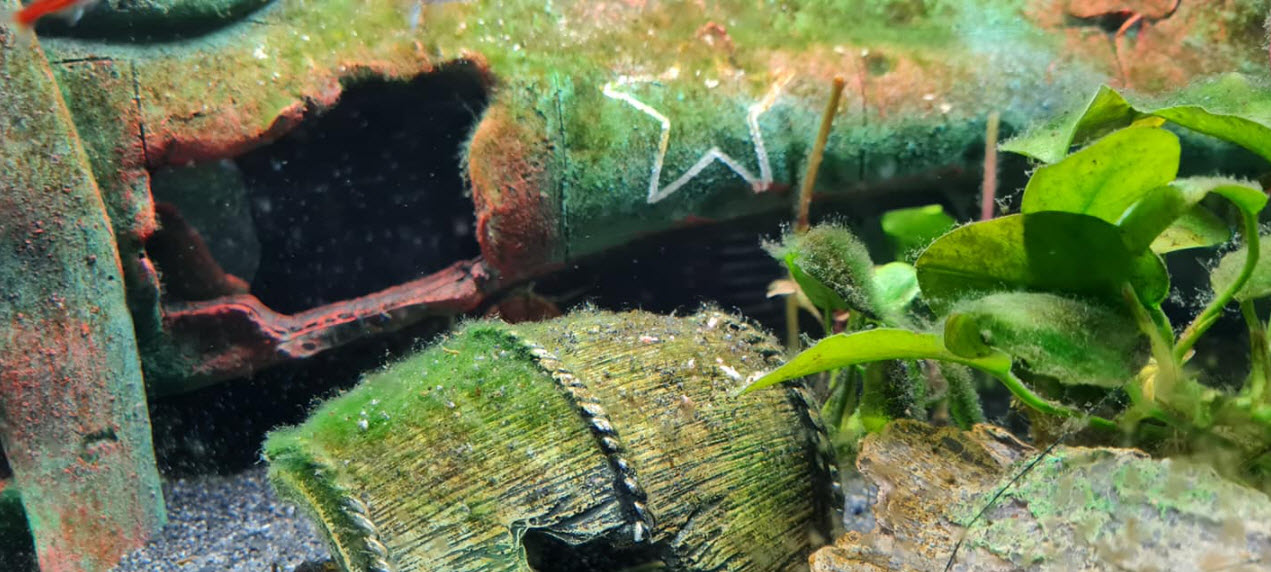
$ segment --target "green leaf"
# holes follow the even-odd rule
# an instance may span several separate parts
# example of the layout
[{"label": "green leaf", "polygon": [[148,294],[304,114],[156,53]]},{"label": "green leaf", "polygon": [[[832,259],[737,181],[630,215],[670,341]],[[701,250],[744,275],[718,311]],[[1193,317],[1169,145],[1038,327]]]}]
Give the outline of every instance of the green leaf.
[{"label": "green leaf", "polygon": [[[1266,206],[1267,198],[1263,191],[1246,183],[1229,179],[1209,178],[1197,183],[1198,187],[1204,188],[1227,199],[1249,217],[1254,217]],[[1233,296],[1238,302],[1264,297],[1271,292],[1271,264],[1267,263],[1269,249],[1260,249],[1259,258],[1253,269],[1253,273]],[[1216,293],[1224,292],[1233,285],[1240,275],[1247,258],[1246,246],[1225,255],[1210,276],[1211,285]],[[1255,218],[1250,218],[1250,224],[1255,224]]]},{"label": "green leaf", "polygon": [[[1181,104],[1151,110],[1133,107],[1121,96],[1106,86],[1102,87],[1081,113],[1071,113],[1004,143],[1000,149],[1025,155],[1046,163],[1054,163],[1064,157],[1070,147],[1143,120],[1145,116],[1155,116],[1194,131],[1215,137],[1241,146],[1271,161],[1271,98],[1265,90],[1255,86],[1245,76],[1233,73],[1221,77],[1214,81],[1198,84],[1181,91],[1173,98]],[[1204,102],[1204,107],[1194,104],[1199,101]]]},{"label": "green leaf", "polygon": [[1151,190],[1129,208],[1116,223],[1121,230],[1123,241],[1129,251],[1136,254],[1147,250],[1159,236],[1173,225],[1191,206],[1183,192],[1170,184]]},{"label": "green leaf", "polygon": [[1198,83],[1178,92],[1172,99],[1178,104],[1148,112],[1191,130],[1218,138],[1243,147],[1271,161],[1271,94],[1266,89],[1251,82],[1248,77],[1240,74],[1230,73],[1211,81]]},{"label": "green leaf", "polygon": [[958,300],[1004,290],[1027,290],[1090,296],[1106,300],[1113,305],[1121,305],[1120,285],[1128,280],[1145,304],[1154,304],[1163,299],[1168,291],[1168,276],[1159,258],[1151,252],[1133,256],[1124,246],[1118,227],[1092,216],[1062,212],[1041,212],[1008,216],[963,226],[943,236],[926,249],[915,263],[920,288],[927,302],[940,314]]},{"label": "green leaf", "polygon": [[912,265],[901,262],[893,262],[879,266],[874,268],[874,279],[877,302],[884,316],[895,317],[903,314],[919,293],[916,271]]},{"label": "green leaf", "polygon": [[1186,105],[1155,110],[1151,113],[1194,131],[1215,137],[1243,147],[1271,161],[1271,128],[1245,117],[1211,112],[1202,107],[1194,105]]},{"label": "green leaf", "polygon": [[1060,211],[1091,215],[1115,224],[1130,206],[1141,200],[1146,194],[1173,181],[1177,173],[1181,149],[1177,137],[1163,128],[1133,127],[1115,132],[1054,164],[1039,168],[1027,183],[1020,212]]},{"label": "green leaf", "polygon": [[[1145,197],[1144,213],[1134,212],[1138,205],[1132,209],[1120,223],[1126,236],[1127,244],[1136,238],[1140,240],[1146,236],[1175,210],[1182,206],[1186,208],[1160,234],[1152,239],[1151,248],[1154,252],[1164,253],[1182,249],[1213,246],[1228,241],[1231,234],[1228,225],[1208,209],[1197,204],[1209,193],[1217,194],[1229,200],[1239,208],[1253,214],[1260,212],[1267,202],[1266,195],[1253,183],[1222,177],[1189,177],[1175,180],[1170,186],[1180,194],[1176,197]],[[1147,204],[1154,200],[1169,201],[1169,204]]]},{"label": "green leaf", "polygon": [[893,210],[884,213],[881,218],[882,229],[892,245],[896,259],[904,260],[913,252],[925,247],[938,237],[947,232],[955,226],[955,220],[945,213],[941,205],[935,204],[918,207]]},{"label": "green leaf", "polygon": [[1010,357],[999,351],[982,358],[966,358],[950,352],[939,335],[918,333],[907,330],[884,328],[835,335],[825,338],[793,358],[787,363],[757,380],[744,389],[744,393],[770,386],[785,381],[829,370],[878,361],[900,359],[934,359],[963,364],[1003,375],[1009,374],[1011,363]]},{"label": "green leaf", "polygon": [[1150,247],[1152,251],[1161,254],[1185,249],[1211,247],[1228,241],[1231,237],[1231,231],[1227,224],[1210,210],[1200,205],[1194,205],[1173,222],[1168,228],[1154,239]]},{"label": "green leaf", "polygon": [[1136,117],[1137,113],[1121,95],[1104,85],[1080,113],[1071,113],[1004,143],[999,147],[1002,151],[1018,153],[1048,163],[1055,163],[1066,155],[1070,147],[1101,136],[1113,130],[1129,125]]},{"label": "green leaf", "polygon": [[1248,213],[1256,215],[1264,208],[1267,202],[1267,196],[1261,189],[1239,181],[1227,179],[1225,183],[1215,184],[1209,192],[1220,195],[1229,200],[1242,210]]},{"label": "green leaf", "polygon": [[994,350],[985,340],[981,332],[980,326],[973,315],[955,312],[946,317],[944,332],[944,338],[947,349],[958,355],[969,358],[981,358],[992,354]]},{"label": "green leaf", "polygon": [[994,294],[959,304],[946,323],[945,338],[951,349],[953,338],[977,338],[961,342],[965,345],[980,344],[985,350],[992,348],[1006,352],[1034,373],[1049,376],[1065,384],[1084,384],[1110,388],[1119,387],[1132,377],[1148,360],[1148,344],[1133,319],[1102,306],[1047,293],[1009,292]]},{"label": "green leaf", "polygon": [[[1248,183],[1234,179],[1217,177],[1190,177],[1176,180],[1168,186],[1153,189],[1129,209],[1117,223],[1121,229],[1127,247],[1133,254],[1151,246],[1156,253],[1200,246],[1210,246],[1226,241],[1230,236],[1230,231],[1225,222],[1197,203],[1210,193],[1218,194],[1233,202],[1237,207],[1252,214],[1259,212],[1266,205],[1266,197],[1262,191]],[[1154,244],[1158,237],[1170,230],[1169,236],[1158,246]]]},{"label": "green leaf", "polygon": [[786,264],[795,280],[812,303],[822,310],[840,310],[850,308],[876,316],[880,313],[877,305],[873,273],[874,265],[864,244],[846,227],[834,224],[820,224],[801,234],[787,234],[780,246],[770,246],[769,250]]},{"label": "green leaf", "polygon": [[[1259,257],[1252,274],[1234,297],[1238,301],[1242,302],[1271,296],[1271,248],[1266,247],[1271,236],[1262,234],[1260,241],[1264,246],[1260,249]],[[1211,287],[1215,293],[1223,292],[1232,284],[1240,273],[1248,256],[1246,247],[1242,247],[1223,256],[1218,265],[1210,276]]]},{"label": "green leaf", "polygon": [[[1159,306],[1168,294],[1169,286],[1169,276],[1163,260],[1154,252],[1148,251],[1132,257],[1129,273],[1129,282],[1142,303],[1150,308]],[[1124,298],[1119,295],[1111,297],[1116,299],[1118,303],[1124,302]],[[1104,298],[1110,301],[1112,298]]]},{"label": "green leaf", "polygon": [[786,253],[784,261],[792,277],[799,286],[805,296],[821,311],[832,311],[848,309],[848,305],[839,294],[816,278],[805,272],[798,263],[799,255],[795,252]]}]

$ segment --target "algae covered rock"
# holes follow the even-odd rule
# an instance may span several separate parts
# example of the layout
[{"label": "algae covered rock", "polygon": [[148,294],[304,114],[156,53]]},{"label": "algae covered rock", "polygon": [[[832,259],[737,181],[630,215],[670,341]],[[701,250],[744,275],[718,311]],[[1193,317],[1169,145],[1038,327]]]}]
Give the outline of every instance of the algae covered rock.
[{"label": "algae covered rock", "polygon": [[264,447],[277,491],[309,512],[329,540],[335,560],[347,570],[609,570],[643,566],[674,570],[804,570],[811,550],[830,538],[841,502],[834,466],[822,425],[800,389],[734,396],[752,372],[773,367],[780,351],[771,338],[746,323],[717,311],[679,318],[640,313],[584,312],[537,324],[474,323],[420,353],[368,375],[357,388],[320,406],[303,425],[273,432]]},{"label": "algae covered rock", "polygon": [[1224,479],[1209,466],[1174,460],[1155,460],[1137,450],[1058,446],[1038,459],[1038,452],[999,428],[981,424],[968,432],[899,420],[865,441],[857,463],[862,473],[880,489],[874,507],[878,528],[870,533],[851,532],[812,556],[812,571],[1043,570],[1266,570],[1271,564],[1271,502],[1265,494]]}]

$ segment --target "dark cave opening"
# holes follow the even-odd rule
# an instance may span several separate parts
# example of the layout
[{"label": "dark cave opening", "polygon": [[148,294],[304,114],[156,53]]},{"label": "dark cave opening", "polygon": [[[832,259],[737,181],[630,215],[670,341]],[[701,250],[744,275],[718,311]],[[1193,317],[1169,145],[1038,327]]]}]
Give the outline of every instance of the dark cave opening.
[{"label": "dark cave opening", "polygon": [[368,80],[347,88],[336,106],[272,144],[244,154],[235,161],[243,177],[260,246],[259,270],[251,281],[251,292],[272,309],[288,313],[367,294],[425,275],[478,253],[471,200],[467,197],[461,167],[461,152],[488,102],[490,83],[476,65],[463,61],[408,81]]},{"label": "dark cave opening", "polygon": [[[182,283],[197,282],[201,275],[181,269],[202,267],[191,258],[188,236],[197,236],[217,266],[250,284],[250,293],[277,312],[292,313],[364,295],[417,278],[478,255],[472,202],[466,192],[460,153],[488,102],[491,81],[474,63],[458,62],[406,81],[364,80],[347,88],[337,105],[301,125],[280,140],[231,160],[158,170],[151,176],[155,202],[180,213],[192,232],[177,232],[177,248],[149,242],[146,247],[160,269],[166,302],[207,299],[226,294],[190,291]],[[269,428],[302,420],[315,399],[356,381],[358,373],[372,368],[446,329],[448,319],[429,319],[394,334],[361,340],[303,362],[287,364],[186,394],[150,401],[160,465],[168,475],[240,470],[255,461],[260,440]],[[187,260],[163,256],[164,251],[180,251]]]}]

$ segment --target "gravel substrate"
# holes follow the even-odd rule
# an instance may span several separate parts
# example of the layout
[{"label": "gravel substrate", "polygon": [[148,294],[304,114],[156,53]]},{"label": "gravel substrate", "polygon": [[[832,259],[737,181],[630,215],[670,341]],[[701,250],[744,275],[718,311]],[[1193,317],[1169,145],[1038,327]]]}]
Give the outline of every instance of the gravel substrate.
[{"label": "gravel substrate", "polygon": [[115,568],[114,572],[221,572],[232,571],[253,572],[292,571],[303,562],[323,560],[328,557],[327,549],[304,515],[275,497],[266,480],[264,467],[259,467],[231,476],[215,476],[169,481],[164,486],[169,522],[160,535],[144,548],[129,555]]}]

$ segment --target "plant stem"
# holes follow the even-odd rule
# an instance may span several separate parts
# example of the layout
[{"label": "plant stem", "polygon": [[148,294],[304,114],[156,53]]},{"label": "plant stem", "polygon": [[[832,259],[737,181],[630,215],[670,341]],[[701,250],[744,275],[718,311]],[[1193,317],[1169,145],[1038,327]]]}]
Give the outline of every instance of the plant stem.
[{"label": "plant stem", "polygon": [[989,113],[986,125],[986,133],[984,167],[982,187],[981,208],[981,221],[993,219],[997,182],[997,143],[1000,119],[1000,113],[996,110]]},{"label": "plant stem", "polygon": [[831,393],[823,409],[823,417],[829,425],[837,429],[841,429],[844,418],[855,413],[859,402],[859,365],[831,371]]},{"label": "plant stem", "polygon": [[829,393],[821,412],[823,419],[830,428],[839,429],[845,409],[845,391],[849,382],[841,375],[844,370],[840,369],[830,371]]},{"label": "plant stem", "polygon": [[1123,283],[1122,288],[1122,296],[1141,331],[1148,336],[1152,353],[1157,365],[1157,374],[1144,381],[1144,385],[1129,393],[1139,406],[1147,406],[1155,402],[1157,391],[1164,388],[1168,394],[1180,376],[1180,364],[1170,347],[1169,340],[1139,300],[1130,283]]},{"label": "plant stem", "polygon": [[1158,304],[1153,306],[1143,308],[1147,311],[1152,322],[1156,327],[1161,339],[1167,342],[1174,339],[1174,333],[1168,317]]},{"label": "plant stem", "polygon": [[1254,403],[1261,403],[1265,395],[1267,382],[1271,377],[1271,357],[1269,351],[1266,326],[1256,315],[1253,302],[1249,300],[1243,300],[1238,304],[1249,331],[1251,368],[1244,392]]},{"label": "plant stem", "polygon": [[809,228],[809,211],[817,172],[822,161],[829,133],[838,107],[845,84],[843,76],[836,76],[833,80],[830,97],[825,109],[815,143],[812,149],[806,171],[801,185],[796,217],[795,232],[801,234]]},{"label": "plant stem", "polygon": [[[1209,416],[1206,409],[1204,396],[1205,390],[1196,380],[1183,376],[1181,362],[1176,351],[1170,351],[1168,339],[1162,335],[1157,323],[1152,320],[1147,311],[1139,301],[1129,283],[1122,284],[1122,293],[1141,330],[1149,337],[1154,357],[1157,363],[1156,375],[1143,378],[1141,386],[1127,390],[1136,407],[1147,415],[1177,427],[1195,428],[1207,425],[1205,421]],[[1187,420],[1181,423],[1164,410],[1185,414]],[[1165,410],[1156,405],[1164,405]],[[1129,383],[1137,383],[1137,379]]]},{"label": "plant stem", "polygon": [[932,368],[938,368],[947,385],[947,400],[950,416],[961,429],[969,430],[975,423],[983,423],[985,419],[979,397],[974,387],[971,369],[957,364],[948,363],[945,367],[940,367],[938,361],[932,360],[927,363]]},{"label": "plant stem", "polygon": [[[794,230],[795,234],[804,234],[810,226],[809,214],[815,180],[824,155],[824,151],[845,84],[843,77],[837,76],[832,80],[831,95],[824,112],[820,128],[817,135],[801,185],[798,200]],[[791,294],[786,301],[787,347],[792,354],[799,350],[798,305],[797,297]],[[788,274],[788,278],[793,281],[793,276]],[[827,329],[831,327],[827,322]]]},{"label": "plant stem", "polygon": [[1235,281],[1212,301],[1183,332],[1173,352],[1176,359],[1181,360],[1194,345],[1200,336],[1217,320],[1225,306],[1244,285],[1252,274],[1260,256],[1260,244],[1256,214],[1240,209],[1243,223],[1242,230],[1247,246],[1245,263]]},{"label": "plant stem", "polygon": [[1108,430],[1115,430],[1119,427],[1115,422],[1093,415],[1088,415],[1081,411],[1053,404],[1047,400],[1037,395],[1027,388],[1022,381],[1009,370],[1003,371],[988,371],[1002,382],[1013,395],[1026,405],[1041,413],[1059,417],[1086,417],[1090,425],[1097,428]]},{"label": "plant stem", "polygon": [[[786,326],[786,344],[788,352],[792,356],[798,352],[800,348],[799,325],[799,304],[797,299],[798,293],[797,291],[786,296],[785,316]],[[792,276],[788,271],[787,279],[794,283]]]},{"label": "plant stem", "polygon": [[[832,370],[830,376],[831,394],[825,408],[829,413],[828,417],[835,427],[840,427],[843,416],[854,414],[859,404],[860,383],[862,367],[858,365]],[[849,333],[857,331],[862,327],[864,321],[861,313],[854,311],[850,315],[844,333]],[[825,310],[823,320],[827,337],[834,334],[833,330],[833,313]]]}]

